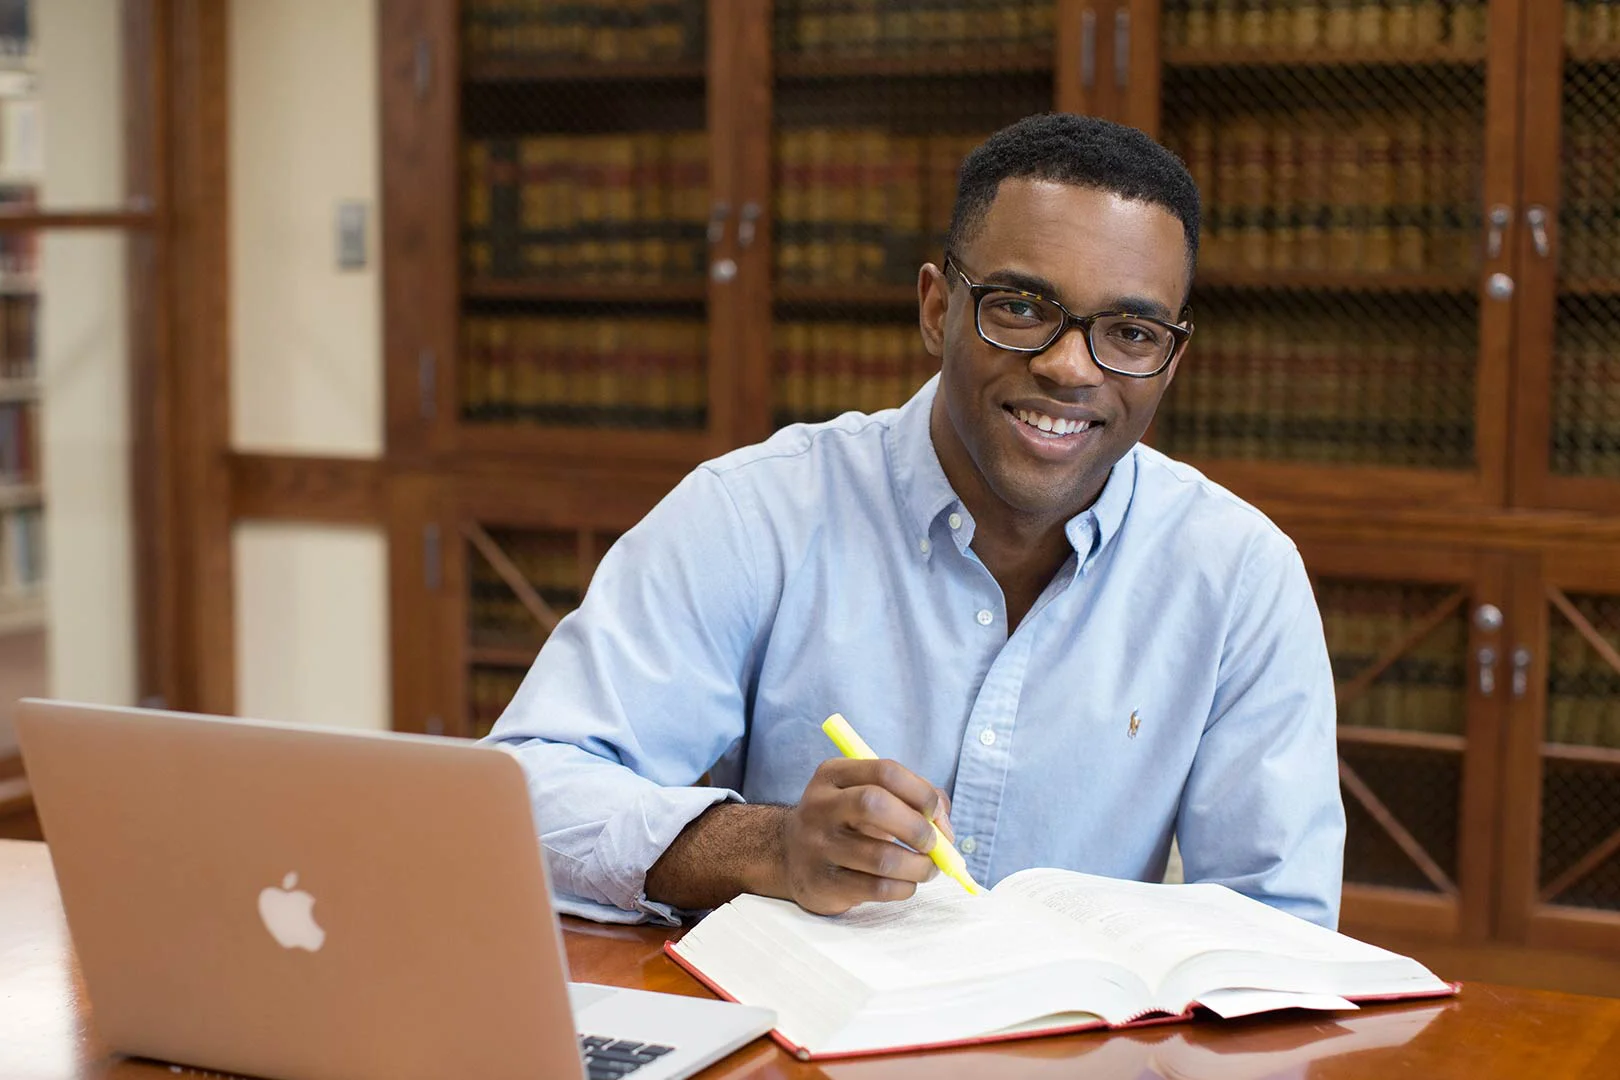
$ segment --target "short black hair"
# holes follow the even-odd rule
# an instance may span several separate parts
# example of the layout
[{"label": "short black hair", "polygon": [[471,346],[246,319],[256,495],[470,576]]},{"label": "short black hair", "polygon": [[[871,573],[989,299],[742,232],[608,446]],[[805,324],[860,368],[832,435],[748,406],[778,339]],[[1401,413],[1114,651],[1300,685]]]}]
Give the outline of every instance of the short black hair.
[{"label": "short black hair", "polygon": [[1140,130],[1095,117],[1061,113],[1029,116],[996,132],[967,156],[959,171],[958,188],[947,239],[947,250],[955,251],[972,238],[984,220],[1004,179],[1037,179],[1088,188],[1163,207],[1181,220],[1185,233],[1189,282],[1196,264],[1200,225],[1200,196],[1196,185],[1180,158]]}]

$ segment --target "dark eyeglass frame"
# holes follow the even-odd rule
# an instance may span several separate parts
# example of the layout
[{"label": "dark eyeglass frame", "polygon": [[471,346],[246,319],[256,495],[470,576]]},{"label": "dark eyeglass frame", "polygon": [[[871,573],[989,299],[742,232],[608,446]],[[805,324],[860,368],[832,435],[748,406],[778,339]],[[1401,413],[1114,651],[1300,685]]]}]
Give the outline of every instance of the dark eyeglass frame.
[{"label": "dark eyeglass frame", "polygon": [[[1076,315],[1055,299],[1004,285],[976,283],[966,276],[953,254],[946,252],[943,269],[948,273],[954,271],[967,287],[974,300],[975,329],[982,340],[996,348],[1029,356],[1038,355],[1053,347],[1072,326],[1081,328],[1091,360],[1102,370],[1128,378],[1145,379],[1156,377],[1165,371],[1185,347],[1193,331],[1190,305],[1182,309],[1183,325],[1148,316],[1118,311],[1101,311],[1083,316]],[[1091,330],[1096,321],[1108,317],[1116,317],[1152,324],[1167,330],[1175,341],[1162,364],[1151,372],[1132,372],[1113,367],[1099,359],[1095,345],[1091,338]],[[1052,305],[1062,312],[1064,320],[1045,344],[1034,348],[1012,347],[993,340],[983,330],[980,314],[984,297],[993,293],[1004,293]]]}]

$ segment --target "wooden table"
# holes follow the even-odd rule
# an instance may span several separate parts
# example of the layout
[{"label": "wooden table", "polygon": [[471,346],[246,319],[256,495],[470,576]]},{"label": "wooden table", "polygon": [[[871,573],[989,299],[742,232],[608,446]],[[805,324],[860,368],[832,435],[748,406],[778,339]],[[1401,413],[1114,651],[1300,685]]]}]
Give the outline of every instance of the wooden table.
[{"label": "wooden table", "polygon": [[[1173,1025],[1121,1034],[1104,1033],[1031,1040],[982,1049],[807,1064],[797,1062],[766,1039],[755,1042],[704,1073],[705,1080],[830,1077],[839,1080],[891,1080],[902,1077],[1205,1077],[1223,1080],[1252,1077],[1456,1077],[1470,1080],[1620,1077],[1620,1000],[1474,984],[1450,1002],[1374,1007],[1355,1014]],[[38,843],[0,840],[0,1080],[173,1077],[170,1067],[111,1056],[97,1035],[70,944],[46,848]],[[567,919],[567,947],[574,978],[699,996],[707,993],[661,953],[666,930],[601,926]]]}]

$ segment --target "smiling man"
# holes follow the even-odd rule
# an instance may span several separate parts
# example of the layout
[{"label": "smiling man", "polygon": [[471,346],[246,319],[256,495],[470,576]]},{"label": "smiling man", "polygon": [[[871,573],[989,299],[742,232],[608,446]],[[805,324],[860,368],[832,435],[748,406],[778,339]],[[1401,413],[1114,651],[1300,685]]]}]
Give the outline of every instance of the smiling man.
[{"label": "smiling man", "polygon": [[[698,468],[607,554],[580,609],[559,624],[491,737],[524,762],[553,881],[565,909],[605,920],[672,919],[746,891],[789,898],[818,913],[907,896],[932,873],[930,817],[954,835],[971,872],[986,885],[1027,866],[1053,866],[1147,881],[1162,878],[1173,835],[1179,839],[1187,881],[1214,881],[1328,927],[1337,921],[1345,824],[1337,780],[1333,684],[1319,616],[1295,546],[1261,514],[1198,473],[1138,443],[1187,352],[1193,326],[1186,304],[1198,242],[1199,194],[1179,160],[1139,132],[1093,118],[1033,116],[994,135],[964,162],[946,256],[919,271],[921,338],[942,372],[899,409],[792,428]],[[885,761],[836,760],[819,724],[842,711]]]}]

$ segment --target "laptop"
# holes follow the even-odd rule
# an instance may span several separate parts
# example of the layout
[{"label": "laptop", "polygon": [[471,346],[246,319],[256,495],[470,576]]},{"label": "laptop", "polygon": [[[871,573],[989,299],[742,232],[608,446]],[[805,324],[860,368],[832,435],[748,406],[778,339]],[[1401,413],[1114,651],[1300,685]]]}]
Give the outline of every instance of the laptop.
[{"label": "laptop", "polygon": [[18,736],[97,1027],[110,1047],[130,1055],[283,1080],[505,1077],[673,1079],[688,1076],[770,1029],[774,1013],[710,999],[570,982],[522,770],[509,752],[461,741],[29,700],[16,710]]}]

